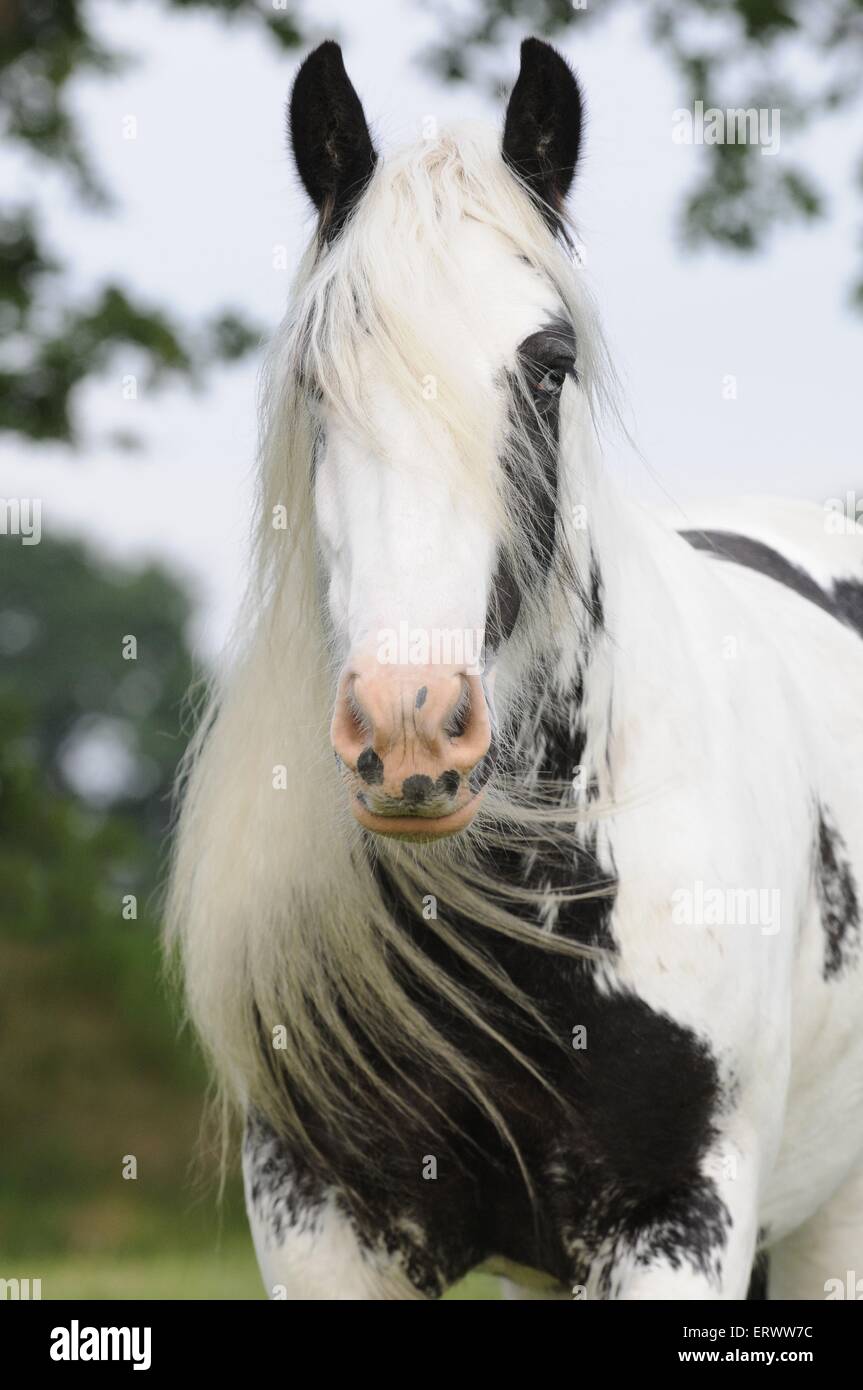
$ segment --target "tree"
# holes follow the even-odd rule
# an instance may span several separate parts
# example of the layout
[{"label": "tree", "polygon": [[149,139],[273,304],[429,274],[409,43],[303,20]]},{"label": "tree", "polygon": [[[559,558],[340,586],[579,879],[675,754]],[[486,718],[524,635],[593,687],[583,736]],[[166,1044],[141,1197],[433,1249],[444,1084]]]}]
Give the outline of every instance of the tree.
[{"label": "tree", "polygon": [[[9,199],[0,201],[0,424],[0,430],[31,439],[78,443],[71,405],[77,385],[105,368],[118,345],[133,344],[143,352],[152,385],[172,376],[198,381],[213,362],[239,358],[258,342],[260,330],[229,309],[198,326],[180,323],[160,306],[142,302],[130,287],[108,282],[84,301],[70,291],[66,267],[48,250],[37,207]],[[684,80],[689,100],[711,106],[780,109],[783,129],[810,124],[851,104],[860,94],[863,65],[863,0],[638,0],[648,34]],[[11,146],[63,173],[83,203],[109,214],[112,200],[90,160],[69,99],[77,74],[96,71],[109,80],[124,71],[130,57],[106,50],[93,33],[87,0],[3,0],[0,11],[0,128]],[[825,210],[827,195],[812,170],[779,156],[764,160],[750,144],[718,143],[704,147],[703,172],[684,200],[680,221],[684,240],[693,247],[713,243],[742,253],[757,250],[784,223],[815,221]],[[511,50],[519,37],[531,32],[555,39],[573,28],[600,23],[626,0],[470,0],[453,15],[446,0],[431,0],[442,37],[422,58],[444,80],[459,81],[474,75],[481,58],[508,44],[506,78],[511,78]],[[283,52],[301,45],[300,0],[160,0],[169,12],[207,11],[229,23],[258,25]],[[793,61],[803,51],[809,63],[805,83]],[[863,311],[863,272],[852,294]],[[863,160],[855,178],[863,191]]]},{"label": "tree", "polygon": [[181,731],[183,702],[194,675],[185,633],[190,615],[189,597],[162,568],[152,565],[131,571],[96,562],[79,542],[43,536],[38,546],[24,546],[8,535],[0,546],[0,693],[28,711],[27,743],[34,761],[43,771],[46,794],[73,795],[102,809],[123,812],[154,837],[154,850],[167,825],[172,782],[185,743]]},{"label": "tree", "polygon": [[[174,374],[196,381],[212,362],[238,359],[259,341],[260,330],[237,313],[226,309],[208,323],[191,329],[118,284],[106,283],[93,298],[81,301],[69,289],[65,266],[47,251],[37,207],[6,199],[0,203],[0,338],[6,343],[0,358],[0,430],[35,440],[77,441],[71,402],[75,388],[88,377],[103,370],[119,344],[133,344],[143,352],[153,385]],[[123,71],[130,58],[106,50],[93,35],[86,0],[5,0],[0,6],[0,128],[8,144],[62,172],[83,204],[108,213],[112,198],[90,161],[72,111],[70,93],[76,74],[95,71],[109,78]],[[262,5],[253,0],[162,0],[165,6],[176,11],[207,9],[227,20],[258,24],[283,48],[295,48],[301,38],[286,5]]]},{"label": "tree", "polygon": [[[184,747],[181,707],[193,669],[184,631],[191,602],[160,568],[123,569],[96,561],[79,543],[45,536],[34,546],[6,534],[0,538],[0,1028],[8,1064],[0,1070],[0,1109],[4,1117],[3,1182],[0,1197],[0,1244],[7,1255],[76,1248],[84,1238],[117,1249],[213,1240],[205,1210],[190,1215],[185,1177],[195,1138],[203,1078],[189,1037],[179,1039],[161,974],[157,933],[171,780]],[[121,1180],[122,1155],[136,1154],[146,1179],[140,1183]]]},{"label": "tree", "polygon": [[[854,103],[863,89],[863,0],[663,0],[638,0],[649,37],[683,78],[690,103],[703,102],[705,108],[780,110],[782,129],[801,128]],[[825,212],[827,197],[813,171],[784,157],[761,158],[754,144],[718,143],[704,146],[702,174],[684,200],[680,221],[683,238],[692,248],[712,244],[745,253],[761,248],[775,230],[792,222],[812,222]],[[509,40],[530,32],[552,39],[605,20],[625,0],[474,0],[454,19],[445,0],[431,0],[445,38],[425,53],[425,60],[447,81],[462,81],[475,75],[482,59]],[[863,270],[851,293],[857,308],[863,311]],[[863,159],[855,176],[863,192]],[[806,70],[798,63],[802,53],[807,59]]]}]

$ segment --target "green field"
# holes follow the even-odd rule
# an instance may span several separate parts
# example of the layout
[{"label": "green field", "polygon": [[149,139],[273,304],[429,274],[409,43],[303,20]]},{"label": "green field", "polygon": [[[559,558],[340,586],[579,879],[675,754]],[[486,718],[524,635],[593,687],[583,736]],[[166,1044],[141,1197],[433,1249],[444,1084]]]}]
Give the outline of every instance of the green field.
[{"label": "green field", "polygon": [[[0,1110],[9,1122],[0,1159],[0,1278],[42,1279],[42,1299],[258,1299],[264,1296],[246,1223],[238,1174],[233,1173],[220,1206],[212,1164],[195,1164],[205,1081],[185,1039],[178,1039],[159,987],[153,942],[142,936],[34,944],[0,936],[0,1009],[10,1064],[0,1070]],[[447,1299],[496,1299],[497,1281],[477,1273],[452,1290]],[[136,1181],[124,1181],[124,1157],[135,1154],[139,1165]],[[19,1001],[36,999],[39,1007],[22,1008]]]},{"label": "green field", "polygon": [[[19,1270],[20,1261],[6,1261],[0,1255],[0,1267],[22,1277],[41,1278],[43,1300],[83,1299],[88,1300],[255,1300],[263,1298],[263,1291],[250,1240],[226,1243],[208,1255],[179,1253],[122,1258],[91,1257],[39,1258]],[[495,1300],[498,1296],[496,1279],[476,1273],[455,1287],[445,1296],[447,1300]]]},{"label": "green field", "polygon": [[[184,1040],[178,1040],[159,992],[152,944],[145,939],[103,942],[91,955],[73,941],[41,946],[0,938],[0,1005],[10,1065],[0,1070],[0,1109],[10,1121],[0,1158],[0,1278],[42,1279],[42,1299],[261,1299],[264,1294],[246,1224],[238,1175],[233,1174],[220,1206],[212,1165],[196,1165],[204,1082]],[[498,1297],[497,1282],[477,1273],[449,1292],[448,1300],[486,1300]],[[140,1163],[136,1181],[123,1180],[124,1157],[132,1154]],[[38,1009],[17,1006],[25,999],[39,999]]]}]

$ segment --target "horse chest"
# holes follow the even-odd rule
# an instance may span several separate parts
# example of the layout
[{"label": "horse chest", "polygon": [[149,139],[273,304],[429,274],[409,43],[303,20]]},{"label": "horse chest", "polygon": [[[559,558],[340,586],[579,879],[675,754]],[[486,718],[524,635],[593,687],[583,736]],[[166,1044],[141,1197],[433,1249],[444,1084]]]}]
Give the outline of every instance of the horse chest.
[{"label": "horse chest", "polygon": [[[669,1017],[656,1013],[634,993],[601,993],[589,967],[527,952],[523,963],[516,959],[524,949],[515,947],[510,969],[530,965],[529,990],[542,998],[550,1032],[535,1031],[515,1017],[500,1022],[542,1082],[490,1041],[442,1014],[437,1022],[487,1077],[495,1118],[428,1072],[392,1077],[393,1117],[373,1164],[356,1164],[333,1134],[314,1133],[343,1189],[343,1212],[364,1248],[397,1258],[415,1288],[432,1296],[493,1255],[546,1272],[564,1283],[585,1282],[601,1251],[672,1219],[685,1240],[687,1222],[701,1227],[714,1199],[699,1169],[721,1098],[717,1067],[705,1043]],[[308,1210],[322,1200],[325,1183],[312,1166],[287,1153],[281,1157]],[[691,1211],[669,1215],[687,1193]],[[395,1114],[401,1100],[408,1102],[409,1116]]]}]

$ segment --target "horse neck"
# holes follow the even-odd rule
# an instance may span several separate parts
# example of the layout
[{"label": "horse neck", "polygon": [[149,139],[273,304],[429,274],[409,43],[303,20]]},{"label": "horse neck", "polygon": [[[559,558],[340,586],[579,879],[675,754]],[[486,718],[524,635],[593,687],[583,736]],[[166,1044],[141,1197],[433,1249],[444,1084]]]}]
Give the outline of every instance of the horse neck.
[{"label": "horse neck", "polygon": [[661,689],[686,680],[690,659],[684,611],[702,605],[686,562],[691,561],[687,545],[642,507],[620,494],[607,461],[591,438],[576,433],[561,450],[559,509],[560,543],[566,560],[538,612],[528,651],[520,652],[520,667],[510,686],[525,692],[516,721],[518,758],[530,778],[569,784],[576,806],[611,804],[635,752],[642,763],[644,750],[631,748],[629,739],[618,736],[625,727],[644,727],[640,713],[645,698],[660,699]]}]

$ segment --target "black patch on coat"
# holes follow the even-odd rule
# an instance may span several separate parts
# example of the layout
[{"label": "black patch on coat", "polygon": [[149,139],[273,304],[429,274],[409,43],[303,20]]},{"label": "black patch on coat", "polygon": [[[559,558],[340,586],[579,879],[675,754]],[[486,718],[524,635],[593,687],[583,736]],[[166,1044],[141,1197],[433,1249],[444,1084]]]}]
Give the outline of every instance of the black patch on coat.
[{"label": "black patch on coat", "polygon": [[[526,690],[527,706],[535,711],[534,720],[525,718],[522,725],[523,755],[535,772],[537,787],[541,794],[551,794],[555,800],[573,795],[573,779],[582,767],[586,748],[583,677],[579,673],[568,690],[561,690],[552,676],[556,655],[550,654],[545,661],[536,662]],[[597,857],[598,829],[592,825],[578,843],[573,836],[570,862],[562,862],[559,857],[532,851],[530,875],[552,893],[569,892],[577,883],[601,891],[601,895],[583,902],[579,915],[580,930],[579,941],[611,951],[615,947],[610,932],[610,921],[616,886],[616,874],[603,872]],[[585,659],[589,656],[596,629],[590,627],[584,637]],[[557,930],[569,935],[567,912],[558,913]],[[599,792],[592,777],[584,790],[589,801],[594,800]]]},{"label": "black patch on coat", "polygon": [[[503,451],[502,466],[510,494],[517,502],[516,527],[526,542],[530,558],[530,580],[541,585],[548,577],[556,557],[560,391],[567,376],[575,379],[576,340],[573,326],[560,315],[526,338],[517,349],[517,370],[504,374],[512,426],[510,433],[511,445]],[[511,636],[522,607],[523,597],[520,580],[505,542],[499,551],[485,623],[485,646],[488,654],[496,653]],[[552,376],[560,379],[559,390],[542,387]],[[530,457],[522,457],[525,441]]]},{"label": "black patch on coat", "polygon": [[[536,1184],[536,1205],[530,1201],[511,1149],[483,1112],[447,1082],[401,1057],[397,1073],[376,1062],[394,1102],[369,1097],[369,1151],[362,1160],[349,1155],[337,1135],[310,1113],[302,1115],[309,1135],[338,1177],[342,1206],[363,1247],[399,1253],[413,1286],[432,1298],[494,1254],[546,1272],[566,1285],[598,1279],[600,1296],[610,1297],[615,1264],[633,1252],[642,1266],[658,1258],[716,1279],[730,1220],[713,1182],[700,1171],[722,1098],[715,1059],[693,1032],[626,991],[608,996],[597,989],[590,968],[514,943],[494,959],[540,1004],[552,1030],[547,1035],[518,1013],[510,1012],[489,989],[485,1003],[495,1024],[548,1078],[549,1090],[540,1085],[501,1049],[415,985],[429,1018],[491,1079],[491,1094]],[[301,1180],[303,1197],[293,1222],[303,1220],[302,1206],[320,1199],[330,1181],[307,1155],[286,1153],[285,1164]],[[466,980],[471,971],[433,939],[426,948],[440,955],[452,975]],[[576,1052],[570,1042],[576,1022],[587,1029],[588,1050]],[[422,1162],[428,1154],[437,1158],[437,1180],[423,1181]],[[395,1105],[397,1095],[409,1101],[415,1113],[408,1119]],[[474,931],[467,940],[482,947],[481,933]]]},{"label": "black patch on coat", "polygon": [[760,1251],[756,1255],[751,1274],[747,1295],[747,1301],[766,1301],[768,1297],[769,1267],[769,1258],[766,1251]]},{"label": "black patch on coat", "polygon": [[833,599],[846,621],[863,637],[863,582],[851,579],[839,579],[833,585]]},{"label": "black patch on coat", "polygon": [[728,560],[754,570],[784,585],[842,622],[850,621],[845,612],[834,599],[804,570],[793,564],[778,552],[762,542],[736,533],[717,531],[687,531],[679,531],[680,536],[696,549],[714,554],[717,558]]},{"label": "black patch on coat", "polygon": [[563,58],[551,46],[535,37],[522,42],[520,72],[508,102],[502,145],[502,157],[523,183],[553,232],[559,235],[563,230],[561,216],[563,205],[573,179],[580,149],[583,103],[578,81]]},{"label": "black patch on coat", "polygon": [[500,552],[491,586],[491,593],[485,623],[484,660],[497,653],[512,635],[521,609],[522,597],[519,584],[506,553]]},{"label": "black patch on coat", "polygon": [[575,379],[576,341],[574,328],[564,317],[557,317],[524,340],[517,349],[517,373],[507,375],[515,427],[512,433],[518,447],[526,439],[530,454],[529,463],[513,456],[516,450],[505,452],[503,461],[513,495],[521,499],[522,513],[520,522],[527,539],[535,572],[544,576],[549,573],[555,553],[557,521],[558,484],[558,462],[561,395],[566,378]]},{"label": "black patch on coat", "polygon": [[854,875],[846,845],[826,808],[819,806],[816,839],[816,886],[825,940],[823,974],[825,981],[835,977],[857,961],[861,942],[860,904]]},{"label": "black patch on coat", "polygon": [[324,1200],[324,1192],[315,1174],[308,1166],[292,1162],[287,1149],[264,1118],[253,1111],[246,1118],[244,1144],[247,1166],[247,1197],[259,1220],[266,1225],[274,1241],[280,1243],[291,1229],[299,1229],[314,1220]]},{"label": "black patch on coat", "polygon": [[590,577],[590,592],[589,611],[593,626],[594,633],[605,626],[604,603],[604,585],[597,557],[595,553],[591,548],[589,573]]},{"label": "black patch on coat", "polygon": [[328,241],[337,235],[350,212],[364,191],[375,169],[377,157],[360,100],[346,72],[340,46],[332,41],[325,41],[309,54],[298,71],[291,93],[288,116],[289,135],[297,170],[308,195],[320,214],[321,236]]}]

